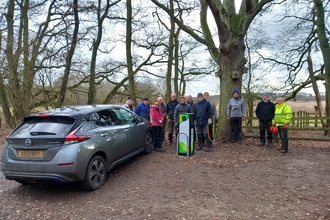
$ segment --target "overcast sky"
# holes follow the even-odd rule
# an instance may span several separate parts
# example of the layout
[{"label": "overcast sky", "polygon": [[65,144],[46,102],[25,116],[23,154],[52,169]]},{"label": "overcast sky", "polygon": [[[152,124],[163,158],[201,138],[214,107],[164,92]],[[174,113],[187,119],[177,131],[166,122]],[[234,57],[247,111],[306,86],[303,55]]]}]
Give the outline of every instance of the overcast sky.
[{"label": "overcast sky", "polygon": [[[212,74],[204,77],[206,79],[196,82],[190,82],[187,86],[187,94],[191,94],[194,96],[196,96],[198,92],[203,92],[207,91],[212,95],[219,95],[219,78],[214,75],[216,74]],[[274,23],[274,15],[276,11],[282,10],[283,5],[277,5],[273,10],[274,14],[268,13],[263,14],[262,18],[264,23],[266,23],[265,28],[266,33],[267,31],[267,36],[270,36],[276,38],[284,24],[280,25]],[[287,74],[287,71],[282,71],[281,73],[277,72],[270,73],[264,77],[264,83],[274,82],[272,83],[281,84],[275,80],[281,80],[281,77],[277,77],[281,74]],[[211,13],[208,11],[208,22],[211,30],[215,30],[214,20]],[[312,59],[316,65],[321,65],[317,63],[323,63],[322,56],[317,56]],[[312,88],[307,88],[300,91],[302,92],[314,94]],[[319,89],[321,93],[325,91],[324,85],[318,81]],[[236,11],[238,11],[242,0],[235,0],[236,6]],[[217,35],[215,35],[214,40],[217,47],[219,46]],[[267,51],[265,47],[265,51],[261,52],[267,54]],[[306,68],[301,70],[304,72]],[[197,17],[200,14],[196,14]],[[270,91],[264,91],[268,93]],[[303,75],[307,73],[303,73]]]}]

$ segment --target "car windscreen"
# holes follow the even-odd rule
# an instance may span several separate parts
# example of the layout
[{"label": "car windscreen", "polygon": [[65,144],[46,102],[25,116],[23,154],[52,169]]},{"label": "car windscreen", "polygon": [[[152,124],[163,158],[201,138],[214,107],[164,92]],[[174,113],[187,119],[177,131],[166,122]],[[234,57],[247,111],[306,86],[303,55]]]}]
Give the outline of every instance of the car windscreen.
[{"label": "car windscreen", "polygon": [[53,135],[57,137],[64,137],[67,135],[75,121],[75,119],[70,117],[60,116],[50,116],[48,117],[27,117],[24,119],[24,123],[13,132],[10,136],[11,137],[25,137],[30,136]]}]

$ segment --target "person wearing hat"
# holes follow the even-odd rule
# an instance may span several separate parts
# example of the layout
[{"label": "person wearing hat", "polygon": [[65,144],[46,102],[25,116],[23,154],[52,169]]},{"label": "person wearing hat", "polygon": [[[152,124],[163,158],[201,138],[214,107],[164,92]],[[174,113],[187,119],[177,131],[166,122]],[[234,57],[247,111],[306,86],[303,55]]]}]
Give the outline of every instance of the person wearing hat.
[{"label": "person wearing hat", "polygon": [[205,100],[203,95],[202,93],[198,93],[197,97],[199,101],[195,104],[194,109],[194,116],[196,124],[198,141],[198,148],[196,148],[196,150],[200,150],[203,148],[204,140],[206,140],[206,147],[205,151],[209,152],[209,150],[211,143],[209,139],[208,140],[207,126],[211,124],[212,122],[212,115],[213,115],[211,106],[209,102]]},{"label": "person wearing hat", "polygon": [[288,151],[288,132],[289,124],[293,116],[292,112],[292,108],[288,105],[286,103],[284,97],[278,97],[276,101],[277,101],[277,103],[275,107],[274,119],[273,120],[273,125],[277,126],[279,134],[281,141],[281,147],[278,148],[279,152],[283,153],[287,153]]},{"label": "person wearing hat", "polygon": [[[179,98],[180,103],[176,106],[174,113],[174,120],[175,128],[178,128],[179,119],[179,115],[183,113],[192,113],[190,105],[186,102],[186,100],[184,96],[180,96],[180,100]],[[177,135],[178,133],[178,129],[176,134]]]},{"label": "person wearing hat", "polygon": [[259,121],[259,122],[260,142],[259,142],[258,146],[262,146],[266,144],[265,133],[267,133],[268,145],[270,147],[274,146],[272,141],[273,139],[270,129],[272,125],[272,121],[274,117],[275,109],[275,105],[269,100],[269,96],[267,94],[263,94],[262,100],[258,103],[256,110],[256,116],[258,117]]},{"label": "person wearing hat", "polygon": [[150,109],[149,100],[148,98],[144,98],[142,102],[138,105],[135,112],[137,115],[146,119],[149,121],[150,121]]},{"label": "person wearing hat", "polygon": [[234,89],[232,93],[233,97],[229,101],[227,105],[227,119],[230,120],[231,132],[231,143],[235,143],[237,140],[239,144],[242,144],[241,139],[242,123],[245,119],[246,109],[244,100],[239,96],[240,92],[236,89]]},{"label": "person wearing hat", "polygon": [[135,112],[135,108],[133,104],[133,100],[131,96],[128,96],[126,103],[123,107],[124,107],[134,112]]}]

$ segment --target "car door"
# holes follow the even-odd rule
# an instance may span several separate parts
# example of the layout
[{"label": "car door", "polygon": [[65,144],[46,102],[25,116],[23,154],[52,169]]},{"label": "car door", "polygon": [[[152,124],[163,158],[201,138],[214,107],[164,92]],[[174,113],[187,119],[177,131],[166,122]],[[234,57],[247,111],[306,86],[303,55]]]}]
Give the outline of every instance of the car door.
[{"label": "car door", "polygon": [[128,142],[127,140],[127,145],[125,147],[127,154],[132,152],[138,149],[142,146],[143,146],[144,135],[145,132],[137,127],[136,117],[134,113],[124,108],[119,107],[115,107],[112,109],[118,120],[120,125],[125,127],[125,133],[127,134]]},{"label": "car door", "polygon": [[96,112],[91,115],[91,117],[94,123],[99,126],[97,133],[105,148],[108,155],[109,162],[111,163],[125,156],[126,152],[124,146],[126,146],[128,141],[127,133],[125,130],[127,126],[118,125],[109,110],[101,110],[103,111]]}]

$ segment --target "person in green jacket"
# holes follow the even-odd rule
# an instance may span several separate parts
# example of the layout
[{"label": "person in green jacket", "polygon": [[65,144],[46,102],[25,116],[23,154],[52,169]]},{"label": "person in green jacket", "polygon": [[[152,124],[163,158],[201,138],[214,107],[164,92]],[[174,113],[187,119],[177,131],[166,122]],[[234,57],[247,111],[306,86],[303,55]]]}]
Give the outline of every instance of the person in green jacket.
[{"label": "person in green jacket", "polygon": [[277,126],[278,128],[282,144],[282,147],[278,148],[278,151],[279,149],[281,153],[287,153],[288,151],[288,129],[290,121],[292,118],[292,110],[290,106],[286,104],[285,99],[282,97],[278,97],[275,111],[275,115],[273,121],[273,125]]}]

